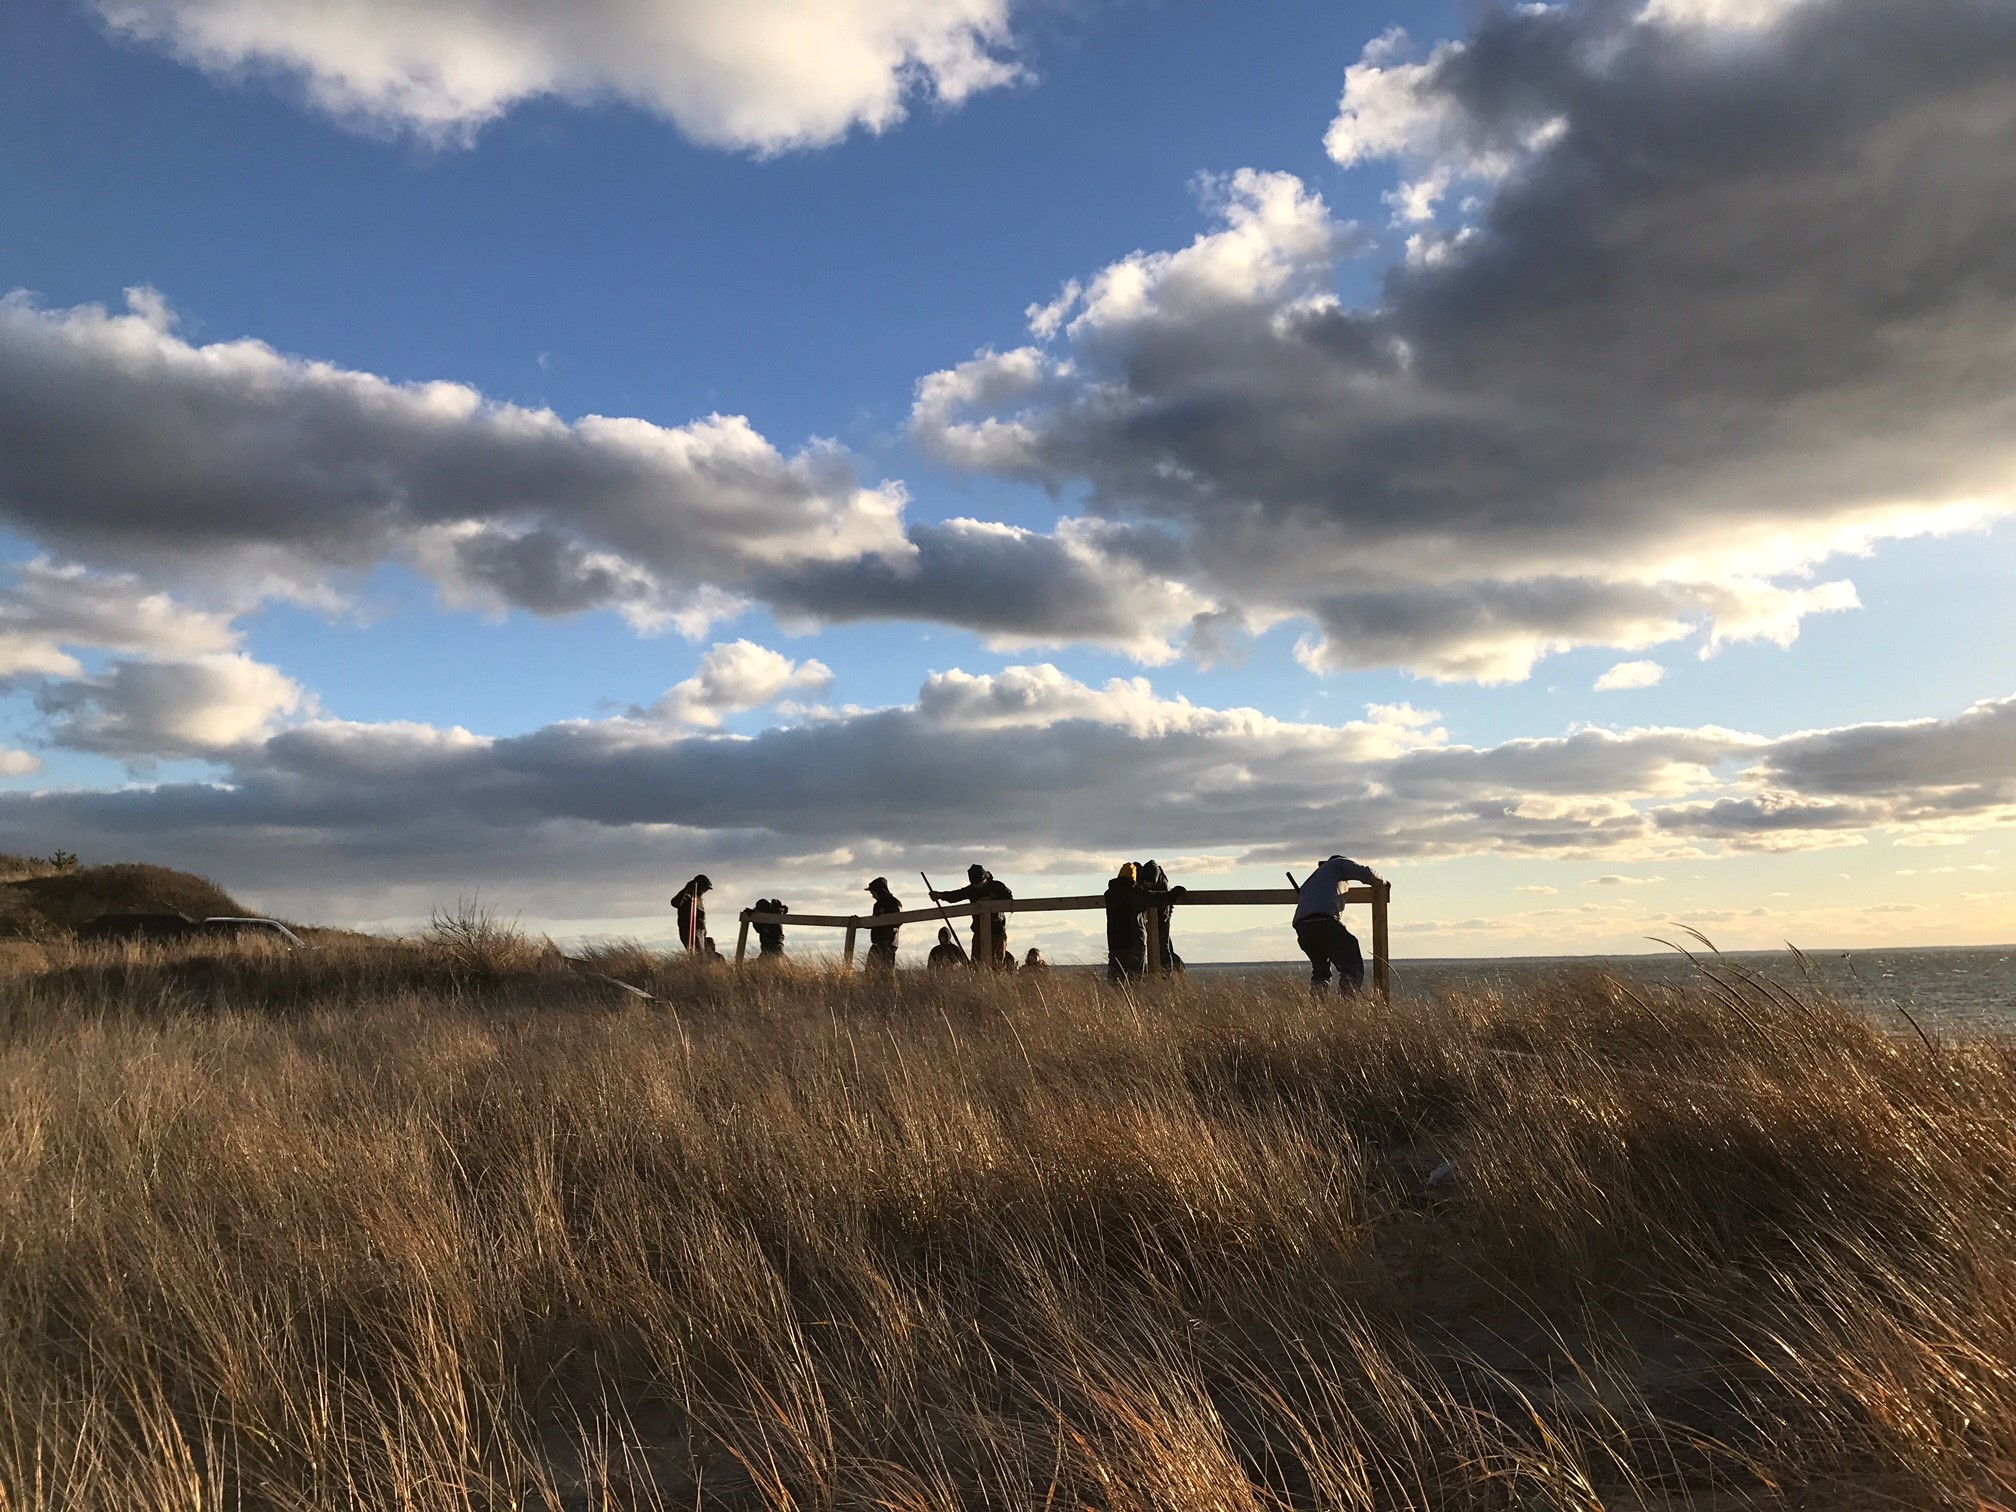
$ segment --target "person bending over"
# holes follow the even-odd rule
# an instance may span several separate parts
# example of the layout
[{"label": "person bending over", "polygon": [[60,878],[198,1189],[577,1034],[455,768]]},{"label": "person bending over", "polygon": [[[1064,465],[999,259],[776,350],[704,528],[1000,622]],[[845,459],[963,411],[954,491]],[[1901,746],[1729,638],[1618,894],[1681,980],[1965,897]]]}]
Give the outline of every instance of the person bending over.
[{"label": "person bending over", "polygon": [[1342,922],[1343,894],[1349,883],[1379,884],[1380,880],[1369,868],[1338,854],[1322,862],[1301,886],[1293,925],[1299,946],[1312,965],[1312,986],[1319,991],[1328,986],[1334,968],[1341,990],[1352,994],[1362,989],[1366,973],[1360,944]]}]

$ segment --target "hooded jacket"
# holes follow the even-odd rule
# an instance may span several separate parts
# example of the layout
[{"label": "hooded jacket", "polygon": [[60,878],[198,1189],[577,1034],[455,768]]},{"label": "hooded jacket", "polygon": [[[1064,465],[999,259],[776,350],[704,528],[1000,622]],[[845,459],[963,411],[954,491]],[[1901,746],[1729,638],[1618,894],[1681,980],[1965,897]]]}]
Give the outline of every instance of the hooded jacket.
[{"label": "hooded jacket", "polygon": [[694,951],[700,949],[706,933],[704,895],[694,891],[690,884],[671,899],[677,922],[678,933],[682,946]]},{"label": "hooded jacket", "polygon": [[1145,958],[1146,942],[1144,912],[1166,900],[1182,896],[1187,889],[1150,888],[1117,876],[1108,882],[1103,898],[1106,913],[1109,956],[1137,970]]},{"label": "hooded jacket", "polygon": [[[899,926],[871,927],[869,934],[871,948],[887,948],[893,951],[897,944]],[[886,891],[878,894],[871,894],[873,901],[872,915],[896,914],[902,911],[901,901]]]}]

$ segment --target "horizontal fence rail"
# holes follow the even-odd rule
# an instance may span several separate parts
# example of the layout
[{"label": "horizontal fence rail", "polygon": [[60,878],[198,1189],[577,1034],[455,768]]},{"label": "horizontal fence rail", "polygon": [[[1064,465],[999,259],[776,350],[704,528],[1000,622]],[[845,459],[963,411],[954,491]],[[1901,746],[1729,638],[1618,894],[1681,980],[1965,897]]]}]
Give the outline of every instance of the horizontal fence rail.
[{"label": "horizontal fence rail", "polygon": [[[1104,895],[960,902],[882,915],[824,915],[741,911],[735,962],[744,963],[751,925],[844,929],[843,965],[852,965],[857,932],[862,929],[890,928],[919,923],[947,923],[952,919],[1022,913],[1105,911]],[[1382,997],[1390,997],[1389,927],[1390,883],[1349,888],[1340,897],[1344,903],[1371,906],[1373,935],[1372,961],[1375,986]],[[1179,907],[1216,906],[1269,906],[1293,908],[1299,900],[1299,893],[1291,888],[1270,889],[1190,889],[1157,905]],[[1159,922],[1156,907],[1143,911],[1148,921],[1150,962],[1160,962]]]}]

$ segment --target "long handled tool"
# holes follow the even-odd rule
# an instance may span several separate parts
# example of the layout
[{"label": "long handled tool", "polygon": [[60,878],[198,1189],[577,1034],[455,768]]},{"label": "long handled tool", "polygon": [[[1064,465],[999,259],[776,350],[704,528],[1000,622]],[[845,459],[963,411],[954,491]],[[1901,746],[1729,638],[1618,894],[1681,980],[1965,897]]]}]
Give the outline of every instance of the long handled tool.
[{"label": "long handled tool", "polygon": [[952,942],[963,960],[970,966],[973,962],[964,947],[959,945],[957,938],[957,932],[950,917],[936,897],[936,890],[932,888],[927,875],[920,868],[920,877],[938,909],[939,914],[946,927],[952,931]]}]

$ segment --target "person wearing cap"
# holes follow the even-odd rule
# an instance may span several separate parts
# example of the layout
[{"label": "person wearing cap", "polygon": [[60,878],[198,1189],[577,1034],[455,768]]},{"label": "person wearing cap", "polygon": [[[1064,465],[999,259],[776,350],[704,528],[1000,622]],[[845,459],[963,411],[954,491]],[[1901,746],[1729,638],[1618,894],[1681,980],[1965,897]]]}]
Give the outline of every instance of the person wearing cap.
[{"label": "person wearing cap", "polygon": [[[989,963],[997,967],[1007,944],[1005,914],[975,913],[972,918],[972,961],[976,964]],[[946,892],[932,891],[930,895],[934,902],[992,901],[1008,901],[1013,899],[1012,891],[981,866],[975,864],[968,867],[969,884],[965,888]]]},{"label": "person wearing cap", "polygon": [[[896,963],[899,925],[870,927],[867,963],[870,970],[894,971]],[[872,916],[899,914],[903,905],[891,892],[886,877],[876,877],[866,887],[873,900]]]},{"label": "person wearing cap", "polygon": [[1298,945],[1312,964],[1312,986],[1319,992],[1328,987],[1334,967],[1342,991],[1353,994],[1363,988],[1365,971],[1361,945],[1341,921],[1344,889],[1353,882],[1375,885],[1381,881],[1368,867],[1340,855],[1333,855],[1319,865],[1300,887],[1294,923]]},{"label": "person wearing cap", "polygon": [[1183,896],[1187,889],[1145,886],[1137,863],[1129,862],[1121,864],[1115,877],[1109,881],[1103,900],[1106,913],[1109,954],[1109,981],[1115,985],[1140,978],[1147,966],[1145,911],[1165,905],[1166,901]]},{"label": "person wearing cap", "polygon": [[948,926],[939,928],[938,942],[930,952],[927,964],[933,970],[957,967],[966,963],[966,957],[956,942],[954,931]]},{"label": "person wearing cap", "polygon": [[702,953],[706,937],[704,895],[712,886],[711,880],[704,874],[697,875],[669,901],[676,913],[679,941],[691,953]]}]

